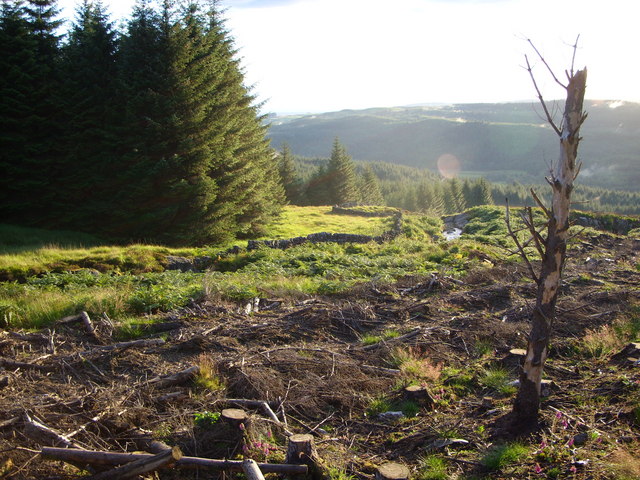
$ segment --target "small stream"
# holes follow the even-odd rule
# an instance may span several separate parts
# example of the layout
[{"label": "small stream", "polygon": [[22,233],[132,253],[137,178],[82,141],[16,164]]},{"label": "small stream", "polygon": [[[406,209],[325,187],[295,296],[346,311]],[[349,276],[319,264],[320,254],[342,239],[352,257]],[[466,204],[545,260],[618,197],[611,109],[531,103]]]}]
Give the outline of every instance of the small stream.
[{"label": "small stream", "polygon": [[466,213],[460,213],[462,214],[452,215],[442,217],[443,223],[444,223],[443,236],[446,241],[451,241],[459,239],[462,233],[465,226],[468,222],[468,217]]},{"label": "small stream", "polygon": [[462,233],[462,229],[458,228],[454,228],[452,229],[448,229],[443,232],[443,236],[446,241],[450,241],[458,239],[461,235]]}]

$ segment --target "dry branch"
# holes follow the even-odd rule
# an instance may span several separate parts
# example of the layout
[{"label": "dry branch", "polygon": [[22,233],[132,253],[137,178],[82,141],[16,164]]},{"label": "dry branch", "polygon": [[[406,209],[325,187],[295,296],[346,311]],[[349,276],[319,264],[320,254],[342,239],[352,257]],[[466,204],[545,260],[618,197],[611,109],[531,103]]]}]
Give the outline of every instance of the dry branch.
[{"label": "dry branch", "polygon": [[28,413],[25,413],[23,418],[24,424],[24,435],[39,443],[61,444],[67,447],[80,448],[80,446],[74,443],[71,439],[39,421],[31,418]]},{"label": "dry branch", "polygon": [[87,312],[83,310],[80,314],[80,318],[82,321],[89,336],[94,339],[95,342],[99,344],[104,344],[103,340],[97,332]]},{"label": "dry branch", "polygon": [[135,347],[140,348],[163,345],[166,340],[159,338],[157,339],[143,339],[124,342],[103,346],[97,347],[80,353],[81,356],[114,351],[120,351]]},{"label": "dry branch", "polygon": [[417,336],[422,332],[422,328],[418,327],[403,335],[380,342],[370,345],[363,347],[362,350],[367,351],[375,349],[387,343],[398,343],[415,338]]},{"label": "dry branch", "polygon": [[8,370],[18,369],[29,370],[36,370],[44,372],[49,372],[57,369],[57,367],[49,365],[39,365],[31,363],[21,362],[11,360],[0,356],[0,367],[3,367]]},{"label": "dry branch", "polygon": [[[141,459],[151,458],[155,455],[147,454],[121,453],[102,451],[95,451],[67,448],[42,447],[41,452],[42,456],[71,463],[98,465],[117,465],[129,463]],[[199,467],[217,470],[242,471],[242,461],[224,460],[211,459],[198,457],[183,457],[176,462],[177,467]],[[291,465],[258,463],[258,466],[263,473],[278,473],[290,475],[307,474],[308,469],[306,465]]]},{"label": "dry branch", "polygon": [[263,475],[257,464],[253,459],[247,459],[242,462],[242,467],[245,474],[248,480],[265,480]]},{"label": "dry branch", "polygon": [[115,479],[124,480],[155,471],[172,463],[176,462],[182,458],[182,454],[178,446],[173,448],[151,456],[148,458],[141,458],[116,468],[88,477],[91,480],[108,480]]},{"label": "dry branch", "polygon": [[200,369],[198,366],[192,366],[184,370],[168,376],[154,378],[148,381],[148,384],[152,385],[158,388],[183,384],[189,381],[199,373]]},{"label": "dry branch", "polygon": [[229,403],[253,407],[257,407],[262,408],[266,415],[278,425],[283,428],[284,432],[288,435],[293,435],[293,433],[289,431],[284,423],[280,421],[266,401],[251,400],[241,399],[225,399],[221,401],[225,403]]}]

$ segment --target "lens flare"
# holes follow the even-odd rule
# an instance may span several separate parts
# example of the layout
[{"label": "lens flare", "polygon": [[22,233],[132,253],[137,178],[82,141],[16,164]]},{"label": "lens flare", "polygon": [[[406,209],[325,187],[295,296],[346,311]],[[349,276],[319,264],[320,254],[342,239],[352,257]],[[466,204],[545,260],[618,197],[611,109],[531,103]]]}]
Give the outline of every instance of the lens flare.
[{"label": "lens flare", "polygon": [[460,162],[456,156],[452,154],[447,153],[440,156],[437,161],[437,167],[439,172],[443,177],[448,179],[455,178],[458,174],[460,172],[461,166]]}]

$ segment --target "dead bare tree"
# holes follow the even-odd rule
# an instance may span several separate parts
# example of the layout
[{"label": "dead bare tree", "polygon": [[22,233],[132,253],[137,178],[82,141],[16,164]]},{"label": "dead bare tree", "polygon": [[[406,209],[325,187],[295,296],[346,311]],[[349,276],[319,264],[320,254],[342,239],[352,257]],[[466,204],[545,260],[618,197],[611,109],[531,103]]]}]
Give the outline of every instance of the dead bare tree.
[{"label": "dead bare tree", "polygon": [[[573,58],[570,71],[565,71],[567,84],[561,82],[532,42],[528,40],[535,53],[555,82],[566,90],[566,98],[564,112],[559,126],[553,118],[537,84],[529,58],[525,56],[526,68],[529,73],[548,122],[560,139],[560,153],[558,161],[550,169],[550,175],[546,179],[552,190],[551,206],[547,207],[532,188],[532,197],[547,217],[546,226],[541,229],[534,225],[531,209],[524,209],[522,218],[530,236],[529,242],[520,242],[511,226],[508,205],[506,219],[510,235],[516,244],[518,252],[524,259],[537,286],[537,300],[531,314],[531,329],[528,339],[526,356],[520,375],[520,384],[513,411],[518,425],[532,425],[537,421],[540,407],[541,380],[551,337],[557,299],[566,255],[569,230],[569,216],[573,184],[580,170],[580,165],[577,161],[578,146],[581,139],[579,131],[587,116],[582,109],[586,87],[587,69],[573,71],[578,42],[578,38],[573,46]],[[541,259],[540,271],[536,273],[525,249],[527,245],[532,245]]]}]

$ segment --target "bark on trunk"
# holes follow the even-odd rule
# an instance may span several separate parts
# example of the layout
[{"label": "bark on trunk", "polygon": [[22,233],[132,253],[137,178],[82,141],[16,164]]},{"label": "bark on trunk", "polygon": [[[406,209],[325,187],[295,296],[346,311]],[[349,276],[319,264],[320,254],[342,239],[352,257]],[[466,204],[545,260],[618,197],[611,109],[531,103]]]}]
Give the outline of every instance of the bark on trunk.
[{"label": "bark on trunk", "polygon": [[520,388],[513,408],[518,420],[525,423],[536,422],[539,411],[542,374],[547,356],[557,300],[566,254],[569,225],[569,216],[571,195],[574,180],[578,173],[579,168],[576,162],[580,128],[585,118],[583,111],[583,103],[586,85],[587,70],[583,69],[570,76],[560,137],[560,157],[549,181],[552,188],[552,207],[549,213],[548,225],[541,270],[538,280],[537,301],[531,316],[531,332],[528,339],[527,351],[520,378]]}]

